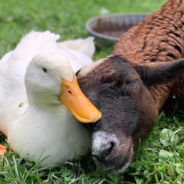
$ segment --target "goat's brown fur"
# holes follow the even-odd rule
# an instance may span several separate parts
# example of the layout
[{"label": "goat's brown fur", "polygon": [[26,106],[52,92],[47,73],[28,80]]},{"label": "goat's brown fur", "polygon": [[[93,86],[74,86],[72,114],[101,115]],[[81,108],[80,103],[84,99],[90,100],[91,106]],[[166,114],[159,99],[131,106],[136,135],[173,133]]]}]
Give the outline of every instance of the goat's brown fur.
[{"label": "goat's brown fur", "polygon": [[102,118],[96,123],[91,126],[93,136],[92,141],[92,148],[94,159],[97,165],[103,169],[115,172],[119,172],[128,167],[133,157],[133,151],[139,143],[139,139],[144,139],[154,127],[159,111],[163,110],[167,113],[171,113],[174,109],[176,103],[180,109],[184,111],[184,59],[180,59],[184,57],[184,0],[170,0],[159,10],[149,16],[139,24],[131,29],[122,36],[109,57],[87,69],[82,69],[77,74],[79,84],[82,90],[85,94],[97,107],[102,113]]},{"label": "goat's brown fur", "polygon": [[[112,55],[120,54],[129,59],[129,61],[135,64],[147,63],[154,62],[155,64],[161,62],[169,62],[184,57],[184,0],[170,0],[157,11],[148,17],[135,27],[134,27],[125,34],[121,36],[120,40],[115,46]],[[150,90],[154,97],[157,105],[160,110],[162,106],[166,112],[172,112],[176,103],[180,109],[184,110],[184,95],[183,97],[184,89],[184,74],[177,81],[164,85],[158,85],[150,86]]]}]

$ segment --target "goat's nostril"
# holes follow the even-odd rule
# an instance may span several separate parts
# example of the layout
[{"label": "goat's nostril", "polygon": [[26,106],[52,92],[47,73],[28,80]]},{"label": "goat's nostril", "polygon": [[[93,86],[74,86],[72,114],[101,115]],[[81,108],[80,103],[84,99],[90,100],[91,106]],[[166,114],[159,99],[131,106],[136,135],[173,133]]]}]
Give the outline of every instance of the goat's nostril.
[{"label": "goat's nostril", "polygon": [[110,142],[111,146],[109,150],[109,154],[110,154],[114,146],[114,142]]},{"label": "goat's nostril", "polygon": [[98,151],[100,152],[93,152],[92,154],[98,161],[103,162],[105,161],[108,155],[110,155],[111,152],[114,146],[114,143],[113,142],[109,142],[111,143],[109,144],[104,148],[103,149],[103,150]]},{"label": "goat's nostril", "polygon": [[111,143],[104,149],[102,153],[104,155],[102,156],[106,158],[111,152],[114,146],[114,143],[113,142],[109,142]]}]

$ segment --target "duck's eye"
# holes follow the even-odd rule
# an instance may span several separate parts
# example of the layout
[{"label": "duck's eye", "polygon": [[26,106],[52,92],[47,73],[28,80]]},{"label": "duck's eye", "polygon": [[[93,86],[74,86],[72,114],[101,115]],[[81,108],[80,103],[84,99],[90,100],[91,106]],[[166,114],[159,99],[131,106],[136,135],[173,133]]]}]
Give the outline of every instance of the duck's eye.
[{"label": "duck's eye", "polygon": [[43,68],[43,72],[46,73],[47,73],[47,69],[45,68]]}]

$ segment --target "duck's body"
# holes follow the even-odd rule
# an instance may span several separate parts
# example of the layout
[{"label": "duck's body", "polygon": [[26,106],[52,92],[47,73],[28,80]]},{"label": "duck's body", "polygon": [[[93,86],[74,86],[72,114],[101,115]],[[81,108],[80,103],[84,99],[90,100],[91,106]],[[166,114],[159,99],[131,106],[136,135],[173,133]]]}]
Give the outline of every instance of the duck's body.
[{"label": "duck's body", "polygon": [[[70,159],[77,159],[79,156],[84,154],[88,147],[90,147],[90,141],[89,134],[86,128],[81,125],[68,111],[64,106],[55,106],[48,108],[40,108],[31,105],[26,108],[22,111],[22,115],[13,125],[8,127],[8,133],[7,137],[12,149],[22,157],[25,157],[25,159],[33,161],[37,161],[43,150],[44,152],[42,158],[52,155],[39,165],[41,166],[49,166],[56,163],[61,164]],[[29,155],[26,154],[29,153]]]},{"label": "duck's body", "polygon": [[[58,99],[58,96],[61,90],[61,85],[56,85],[64,81],[65,77],[72,81],[70,66],[66,63],[66,69],[63,70],[65,64],[61,67],[63,74],[62,78],[54,78],[59,71],[60,65],[60,57],[57,53],[67,57],[70,63],[72,68],[75,72],[83,66],[92,63],[92,60],[83,53],[67,49],[55,42],[60,37],[49,32],[42,33],[32,32],[23,38],[14,51],[7,53],[0,62],[0,102],[1,106],[0,111],[0,131],[6,135],[11,148],[20,155],[20,156],[32,161],[37,161],[43,150],[44,150],[42,157],[43,158],[51,154],[51,156],[42,162],[39,166],[49,166],[56,163],[62,164],[69,159],[75,159],[84,154],[86,149],[90,146],[90,140],[88,131],[73,116]],[[55,52],[57,56],[52,58],[52,54],[48,54],[48,58],[43,54],[35,59],[35,62],[30,62],[33,58],[36,55],[41,52]],[[45,71],[45,66],[49,68],[50,73],[44,72],[39,66],[41,62],[38,60],[44,60],[43,64],[43,68]],[[55,70],[53,74],[51,70]],[[24,82],[24,76],[25,78],[25,85]],[[82,57],[84,61],[81,60]]]}]

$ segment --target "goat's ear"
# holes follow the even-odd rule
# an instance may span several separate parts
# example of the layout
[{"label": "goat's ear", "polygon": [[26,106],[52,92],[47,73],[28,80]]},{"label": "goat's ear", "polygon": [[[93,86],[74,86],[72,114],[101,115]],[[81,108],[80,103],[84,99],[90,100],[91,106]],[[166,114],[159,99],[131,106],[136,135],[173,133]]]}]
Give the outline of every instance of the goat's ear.
[{"label": "goat's ear", "polygon": [[142,65],[138,65],[134,66],[134,67],[139,74],[144,83],[149,85],[158,84],[165,84],[170,82],[177,78],[182,74],[184,74],[184,58],[182,59],[171,62],[157,63],[151,63]]}]

